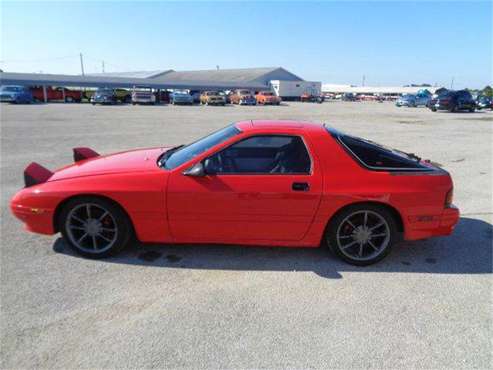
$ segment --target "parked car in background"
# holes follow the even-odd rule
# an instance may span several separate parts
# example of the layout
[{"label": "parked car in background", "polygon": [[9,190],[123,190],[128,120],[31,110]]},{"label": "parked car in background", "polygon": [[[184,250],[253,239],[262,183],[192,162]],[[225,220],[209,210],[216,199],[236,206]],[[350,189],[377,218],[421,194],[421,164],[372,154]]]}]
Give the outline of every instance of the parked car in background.
[{"label": "parked car in background", "polygon": [[300,100],[302,102],[310,102],[323,103],[324,99],[324,96],[313,95],[313,94],[307,92],[301,95]]},{"label": "parked car in background", "polygon": [[406,106],[409,107],[416,107],[416,96],[412,94],[404,94],[396,100],[395,105],[398,107]]},{"label": "parked car in background", "polygon": [[95,91],[93,95],[91,96],[90,101],[92,105],[101,104],[116,104],[118,101],[115,90],[114,90],[110,88],[99,88],[99,89]]},{"label": "parked car in background", "polygon": [[246,105],[255,105],[258,103],[257,102],[254,95],[253,95],[252,91],[248,90],[240,89],[239,90],[235,90],[230,96],[230,100],[231,104]]},{"label": "parked car in background", "polygon": [[273,92],[269,91],[261,91],[255,96],[257,103],[257,104],[264,105],[270,104],[271,105],[280,105],[281,101],[282,101],[280,97],[276,96]]},{"label": "parked car in background", "polygon": [[429,106],[430,100],[432,99],[432,95],[429,90],[425,89],[420,89],[415,95],[415,102],[416,106],[425,106],[425,107]]},{"label": "parked car in background", "polygon": [[[78,90],[74,90],[63,87],[53,87],[49,86],[45,88],[47,101],[56,101],[75,102],[80,103],[82,100],[82,91]],[[32,95],[35,101],[44,102],[44,92],[42,86],[36,86],[31,88]]]},{"label": "parked car in background", "polygon": [[180,104],[187,105],[193,105],[194,103],[194,99],[192,95],[185,91],[174,91],[170,96],[170,101],[172,105],[176,105]]},{"label": "parked car in background", "polygon": [[446,110],[450,112],[454,112],[462,110],[466,110],[470,112],[474,112],[476,108],[476,103],[472,96],[470,92],[466,90],[454,91],[448,90],[443,93],[436,98],[434,104],[430,104],[430,109],[433,111],[442,110]]},{"label": "parked car in background", "polygon": [[14,85],[5,85],[0,87],[0,102],[7,102],[17,104],[25,103],[29,103],[33,102],[33,97],[31,92],[28,88],[24,86]]},{"label": "parked car in background", "polygon": [[127,90],[128,89],[116,88],[114,91],[117,101],[117,102],[124,103],[131,103],[131,91]]},{"label": "parked car in background", "polygon": [[133,105],[140,104],[152,104],[152,105],[156,103],[156,97],[153,92],[152,88],[144,86],[134,86],[132,90],[131,96],[131,100]]},{"label": "parked car in background", "polygon": [[170,92],[166,90],[160,90],[154,93],[154,94],[156,97],[156,103],[169,103],[170,101]]},{"label": "parked car in background", "polygon": [[427,107],[428,106],[431,99],[431,95],[416,95],[415,98],[415,105],[416,107],[421,106]]},{"label": "parked car in background", "polygon": [[200,99],[200,104],[205,105],[220,105],[224,106],[226,104],[226,100],[224,96],[219,94],[217,91],[206,91],[201,94]]},{"label": "parked car in background", "polygon": [[493,99],[487,96],[481,95],[483,96],[478,96],[478,98],[476,100],[476,105],[477,109],[493,109]]},{"label": "parked car in background", "polygon": [[357,101],[357,97],[352,93],[345,93],[341,95],[341,100],[344,101]]},{"label": "parked car in background", "polygon": [[190,95],[192,96],[194,104],[195,103],[200,103],[200,101],[201,91],[197,90],[187,90],[186,92]]}]

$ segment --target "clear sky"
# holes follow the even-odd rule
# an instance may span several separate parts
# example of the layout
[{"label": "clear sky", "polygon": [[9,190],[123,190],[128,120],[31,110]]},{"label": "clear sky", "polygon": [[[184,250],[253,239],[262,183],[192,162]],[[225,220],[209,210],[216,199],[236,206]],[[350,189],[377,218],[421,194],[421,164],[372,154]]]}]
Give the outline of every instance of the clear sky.
[{"label": "clear sky", "polygon": [[183,70],[225,68],[282,66],[306,79],[334,83],[361,84],[363,74],[367,85],[400,85],[412,83],[426,83],[450,86],[453,77],[455,87],[479,88],[492,83],[492,2],[408,2],[233,2],[96,2],[74,3],[38,2],[34,3],[2,1],[1,6],[1,68],[6,71],[80,74],[79,52],[83,53],[86,72],[100,72],[104,59],[106,72],[119,71],[172,69]]}]

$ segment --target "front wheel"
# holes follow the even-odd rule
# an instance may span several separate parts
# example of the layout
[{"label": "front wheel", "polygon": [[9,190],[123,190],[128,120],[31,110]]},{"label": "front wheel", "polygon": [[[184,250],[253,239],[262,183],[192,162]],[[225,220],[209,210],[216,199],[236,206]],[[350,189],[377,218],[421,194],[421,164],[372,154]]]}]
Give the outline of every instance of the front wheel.
[{"label": "front wheel", "polygon": [[69,201],[62,210],[59,217],[58,222],[60,230],[66,242],[78,253],[86,257],[93,258],[103,258],[116,254],[127,246],[130,242],[133,231],[131,223],[128,217],[118,206],[107,200],[94,197],[82,197]]},{"label": "front wheel", "polygon": [[392,246],[397,239],[397,225],[391,213],[384,208],[376,205],[355,205],[347,208],[336,216],[329,224],[326,232],[325,239],[331,251],[336,255],[346,262],[354,265],[363,266],[369,265],[379,261],[389,254]]}]

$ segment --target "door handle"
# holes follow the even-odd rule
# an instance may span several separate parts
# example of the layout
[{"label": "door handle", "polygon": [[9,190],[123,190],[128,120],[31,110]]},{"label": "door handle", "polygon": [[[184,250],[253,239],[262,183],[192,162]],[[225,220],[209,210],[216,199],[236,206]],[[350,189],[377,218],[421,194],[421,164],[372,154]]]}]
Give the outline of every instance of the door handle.
[{"label": "door handle", "polygon": [[295,191],[309,191],[310,186],[309,183],[303,182],[294,182],[292,185],[292,190]]}]

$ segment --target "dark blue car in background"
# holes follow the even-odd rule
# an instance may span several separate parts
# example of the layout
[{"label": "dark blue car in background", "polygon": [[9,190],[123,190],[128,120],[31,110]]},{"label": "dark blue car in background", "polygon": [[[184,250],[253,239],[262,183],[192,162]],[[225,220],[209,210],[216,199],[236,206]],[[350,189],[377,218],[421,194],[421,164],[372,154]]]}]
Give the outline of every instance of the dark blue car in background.
[{"label": "dark blue car in background", "polygon": [[10,85],[0,86],[0,102],[8,102],[16,104],[25,103],[33,103],[33,97],[31,92],[28,88],[24,86]]}]

